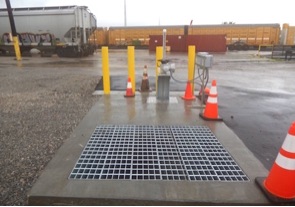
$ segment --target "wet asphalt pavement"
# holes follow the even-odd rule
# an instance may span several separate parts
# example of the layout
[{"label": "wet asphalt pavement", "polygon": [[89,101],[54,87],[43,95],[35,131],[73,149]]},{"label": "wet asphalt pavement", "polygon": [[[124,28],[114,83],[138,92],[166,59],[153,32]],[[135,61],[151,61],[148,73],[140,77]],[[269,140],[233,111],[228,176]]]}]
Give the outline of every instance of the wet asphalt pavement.
[{"label": "wet asphalt pavement", "polygon": [[[295,64],[294,60],[289,61],[279,60],[274,60],[264,57],[256,57],[256,51],[247,51],[245,52],[230,52],[223,54],[214,54],[214,64],[209,73],[209,86],[214,78],[217,80],[219,114],[224,120],[227,126],[231,128],[267,169],[270,169],[287,134],[290,125],[295,119],[295,87],[293,83],[295,75]],[[141,76],[143,65],[147,64],[149,69],[150,85],[154,88],[155,75],[154,68],[155,63],[154,54],[146,51],[137,51],[136,56],[136,76],[137,88],[139,88],[141,83]],[[113,79],[111,88],[114,90],[126,90],[127,72],[122,65],[118,67],[115,62],[125,60],[121,58],[115,58],[119,51],[110,54],[111,73],[117,75]],[[183,82],[187,77],[187,55],[178,53],[174,54],[167,54],[168,58],[176,63],[177,68],[174,76]],[[185,91],[186,84],[177,83],[172,80],[170,84],[170,89],[176,91]],[[199,87],[196,83],[196,88],[195,95],[198,91]],[[261,54],[266,55],[270,54],[266,52]]]},{"label": "wet asphalt pavement", "polygon": [[[295,87],[294,83],[295,71],[295,61],[273,60],[266,58],[261,58],[256,56],[257,51],[244,51],[242,52],[228,52],[224,54],[214,54],[214,63],[213,68],[209,71],[210,76],[209,87],[213,79],[217,79],[219,114],[224,120],[227,126],[232,129],[245,144],[263,164],[268,169],[270,169],[286,136],[290,125],[295,119]],[[98,77],[102,75],[101,66],[101,54],[100,51],[93,56],[81,59],[70,59],[53,57],[51,58],[29,57],[21,63],[27,67],[37,67],[44,63],[47,67],[60,68],[82,68],[81,73],[88,73],[97,74]],[[111,90],[125,90],[127,79],[127,50],[110,50],[110,74],[112,78]],[[139,89],[144,65],[148,65],[148,72],[151,86],[154,87],[155,73],[155,53],[150,53],[145,50],[136,50],[135,55],[137,86]],[[185,81],[187,77],[187,54],[177,53],[166,54],[168,58],[176,63],[176,68],[175,77],[180,80]],[[185,91],[186,84],[175,83],[171,82],[171,90],[180,91]],[[15,61],[6,61],[7,58],[1,57],[1,65],[5,67],[15,67]],[[196,94],[199,88],[196,84]]]},{"label": "wet asphalt pavement", "polygon": [[[227,79],[220,80],[219,97],[220,115],[224,118],[224,122],[234,131],[245,144],[264,165],[268,169],[270,169],[287,134],[289,128],[291,124],[295,119],[294,106],[295,108],[295,88],[293,83],[295,75],[295,62],[275,61],[266,62],[241,62],[233,67],[234,71],[227,71]],[[224,71],[217,71],[222,74],[226,75]]]}]

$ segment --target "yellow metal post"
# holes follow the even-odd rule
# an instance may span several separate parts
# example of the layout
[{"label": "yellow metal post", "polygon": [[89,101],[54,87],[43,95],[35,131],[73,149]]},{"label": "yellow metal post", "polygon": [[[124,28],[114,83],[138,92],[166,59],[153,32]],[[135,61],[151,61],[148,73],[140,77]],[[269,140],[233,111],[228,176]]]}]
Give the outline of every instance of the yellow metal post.
[{"label": "yellow metal post", "polygon": [[109,66],[109,60],[108,51],[108,47],[102,47],[102,68],[103,78],[103,82],[104,94],[106,95],[110,94],[110,83]]},{"label": "yellow metal post", "polygon": [[158,61],[163,59],[163,47],[159,46],[160,47],[156,47],[156,93],[157,91],[157,87],[158,77],[160,69],[159,68],[161,63]]},{"label": "yellow metal post", "polygon": [[134,46],[128,46],[128,77],[132,78],[131,79],[131,81],[133,93],[135,93],[135,82],[136,84],[135,75],[135,53]]},{"label": "yellow metal post", "polygon": [[21,55],[19,44],[19,41],[17,36],[16,36],[14,37],[13,38],[14,48],[15,50],[16,58],[19,62],[20,61],[22,60]]},{"label": "yellow metal post", "polygon": [[260,57],[261,45],[259,45],[257,56]]},{"label": "yellow metal post", "polygon": [[[189,46],[188,49],[188,80],[192,82],[191,83],[192,91],[194,92],[194,83],[193,81],[195,74],[195,46]],[[192,94],[194,95],[194,93]]]}]

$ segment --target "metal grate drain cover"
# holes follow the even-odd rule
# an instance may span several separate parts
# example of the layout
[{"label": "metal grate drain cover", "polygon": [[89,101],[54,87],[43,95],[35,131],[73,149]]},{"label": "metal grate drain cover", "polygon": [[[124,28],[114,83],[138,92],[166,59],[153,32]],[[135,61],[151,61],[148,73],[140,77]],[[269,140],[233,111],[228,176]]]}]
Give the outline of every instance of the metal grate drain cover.
[{"label": "metal grate drain cover", "polygon": [[249,179],[237,164],[231,156],[223,147],[208,127],[202,126],[146,126],[124,125],[104,125],[97,126],[71,173],[69,179],[101,179],[148,180],[179,180],[202,181],[249,181]]}]

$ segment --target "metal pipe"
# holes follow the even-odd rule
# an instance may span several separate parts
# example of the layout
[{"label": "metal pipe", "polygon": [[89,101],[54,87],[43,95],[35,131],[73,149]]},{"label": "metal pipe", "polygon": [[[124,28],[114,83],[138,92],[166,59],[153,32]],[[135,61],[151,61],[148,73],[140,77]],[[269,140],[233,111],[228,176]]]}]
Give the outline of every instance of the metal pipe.
[{"label": "metal pipe", "polygon": [[167,58],[166,57],[166,36],[167,30],[165,29],[163,29],[163,59]]},{"label": "metal pipe", "polygon": [[205,83],[204,85],[205,77],[205,68],[201,68],[203,69],[202,72],[202,79],[201,92],[202,90],[201,99],[201,109],[200,113],[202,114],[203,112],[202,108],[203,108],[205,96]]},{"label": "metal pipe", "polygon": [[127,24],[127,13],[126,4],[126,0],[124,0],[124,25],[126,28]]}]

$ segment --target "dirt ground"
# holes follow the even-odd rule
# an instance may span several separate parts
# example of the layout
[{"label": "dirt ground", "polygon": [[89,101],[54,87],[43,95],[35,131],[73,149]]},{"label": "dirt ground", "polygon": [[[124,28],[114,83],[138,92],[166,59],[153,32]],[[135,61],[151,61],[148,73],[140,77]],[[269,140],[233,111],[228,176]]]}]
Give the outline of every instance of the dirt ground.
[{"label": "dirt ground", "polygon": [[[31,57],[26,57],[19,63],[12,57],[0,57],[0,158],[0,167],[2,171],[0,177],[0,205],[27,205],[27,193],[57,150],[69,136],[95,102],[99,100],[99,96],[93,96],[92,93],[100,79],[101,73],[101,55],[99,50],[94,56],[80,59],[70,59],[54,57],[49,58]],[[263,164],[266,168],[270,169],[285,138],[290,125],[295,119],[295,85],[293,84],[295,75],[295,61],[273,60],[256,56],[256,51],[248,51],[246,52],[230,52],[223,54],[214,54],[214,64],[210,72],[210,80],[217,79],[219,113],[223,120],[240,138],[245,144]],[[127,50],[110,50],[110,70],[111,76],[122,75],[127,77]],[[144,50],[139,50],[135,52],[136,60],[136,73],[139,78],[142,74],[144,65],[148,66],[149,77],[155,76],[155,54]],[[166,56],[176,63],[175,77],[181,80],[187,80],[187,54],[171,53]],[[117,86],[124,89],[126,85],[125,79]],[[185,83],[179,90],[185,89]]]},{"label": "dirt ground", "polygon": [[80,72],[84,70],[78,66],[74,68],[66,68],[51,66],[44,64],[36,64],[36,68],[24,65],[30,61],[34,62],[35,59],[25,59],[22,67],[17,67],[12,58],[0,58],[0,144],[0,167],[1,171],[0,180],[0,205],[27,205],[27,193],[30,189],[46,165],[52,158],[57,150],[69,136],[95,102],[100,98],[96,96],[92,96],[92,93],[98,80],[98,75],[94,75]]}]

